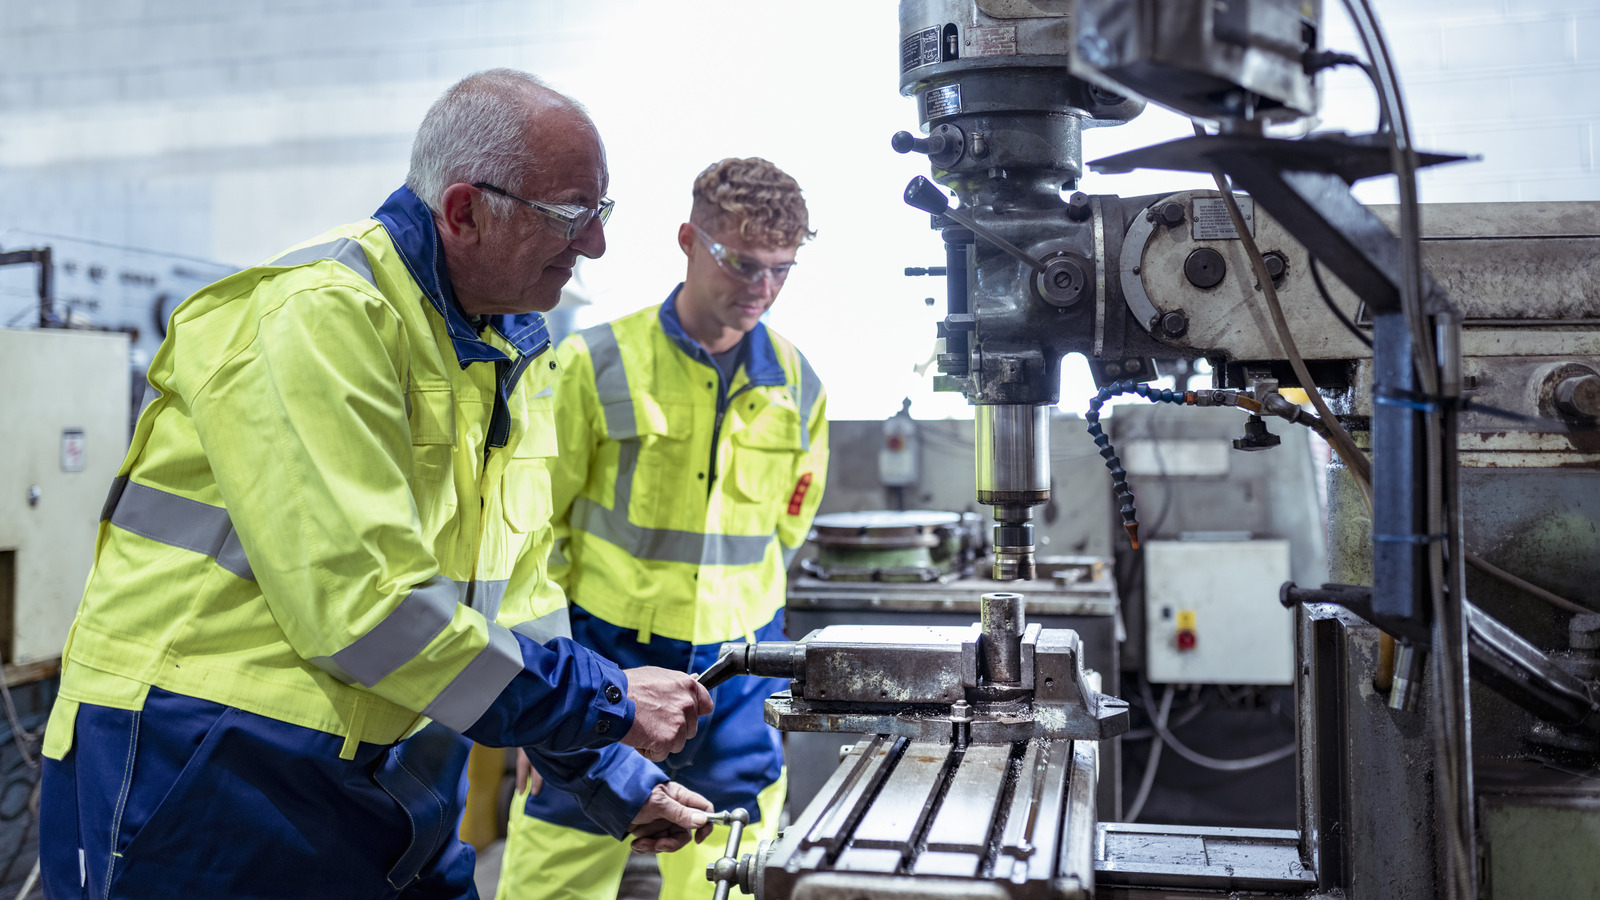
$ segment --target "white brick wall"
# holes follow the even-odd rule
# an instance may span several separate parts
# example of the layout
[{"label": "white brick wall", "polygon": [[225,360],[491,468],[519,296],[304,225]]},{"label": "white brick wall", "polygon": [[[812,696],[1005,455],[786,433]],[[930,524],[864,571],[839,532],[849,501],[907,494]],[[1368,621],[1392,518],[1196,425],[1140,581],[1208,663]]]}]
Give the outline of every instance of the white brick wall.
[{"label": "white brick wall", "polygon": [[[1482,161],[1449,165],[1421,174],[1423,202],[1495,200],[1599,199],[1600,165],[1593,143],[1600,126],[1600,4],[1593,0],[1390,0],[1379,4],[1388,41],[1396,59],[1416,143],[1421,149],[1481,155]],[[1365,79],[1350,71],[1328,78],[1327,117],[1339,127],[1369,128],[1375,108]],[[1360,45],[1342,15],[1342,5],[1331,0],[1327,5],[1329,45],[1358,51]],[[1362,198],[1376,203],[1393,199],[1392,187],[1375,181],[1357,190]]]}]

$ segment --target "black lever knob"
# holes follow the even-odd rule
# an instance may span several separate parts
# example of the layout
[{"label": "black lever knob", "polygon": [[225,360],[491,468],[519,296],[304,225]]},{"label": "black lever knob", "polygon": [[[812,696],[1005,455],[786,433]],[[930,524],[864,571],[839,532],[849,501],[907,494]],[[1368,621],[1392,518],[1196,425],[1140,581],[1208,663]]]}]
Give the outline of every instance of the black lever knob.
[{"label": "black lever knob", "polygon": [[916,176],[909,183],[904,194],[905,202],[912,207],[934,215],[942,215],[950,209],[949,202],[942,190],[923,176]]},{"label": "black lever knob", "polygon": [[899,131],[891,137],[891,147],[897,152],[902,154],[913,152],[931,155],[942,153],[947,147],[947,138],[942,134],[935,134],[927,138],[919,138],[906,131]]}]

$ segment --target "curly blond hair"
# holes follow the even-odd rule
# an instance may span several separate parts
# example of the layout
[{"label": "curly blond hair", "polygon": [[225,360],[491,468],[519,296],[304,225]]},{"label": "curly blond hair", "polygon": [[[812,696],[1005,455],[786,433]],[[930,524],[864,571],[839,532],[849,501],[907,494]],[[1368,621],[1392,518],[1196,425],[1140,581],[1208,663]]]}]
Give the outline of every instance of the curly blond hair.
[{"label": "curly blond hair", "polygon": [[798,183],[789,175],[764,158],[725,158],[702,171],[694,180],[691,222],[710,233],[732,230],[755,246],[766,248],[795,248],[816,234],[809,227],[808,211]]}]

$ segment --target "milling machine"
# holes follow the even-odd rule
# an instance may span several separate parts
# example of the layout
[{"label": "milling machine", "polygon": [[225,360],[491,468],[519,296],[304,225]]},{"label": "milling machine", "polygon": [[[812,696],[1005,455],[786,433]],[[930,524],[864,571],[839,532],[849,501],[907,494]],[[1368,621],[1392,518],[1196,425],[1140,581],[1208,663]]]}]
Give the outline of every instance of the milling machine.
[{"label": "milling machine", "polygon": [[[780,727],[899,734],[858,743],[814,803],[776,843],[719,871],[765,897],[1012,896],[1166,896],[1166,891],[1368,897],[1588,896],[1596,889],[1585,841],[1600,831],[1600,618],[1573,599],[1591,599],[1600,549],[1600,203],[1480,204],[1418,208],[1414,170],[1459,159],[1415,149],[1381,31],[1366,0],[1344,0],[1365,48],[1364,60],[1324,49],[1318,0],[901,0],[901,92],[916,100],[922,135],[895,134],[895,150],[927,154],[934,180],[914,179],[906,202],[930,215],[946,246],[947,314],[940,327],[939,388],[962,392],[975,407],[978,500],[993,508],[994,577],[1022,581],[1033,576],[1032,509],[1049,498],[1048,409],[1059,400],[1061,356],[1083,352],[1102,387],[1091,406],[1089,435],[1105,457],[1131,547],[1138,548],[1138,511],[1115,448],[1098,426],[1100,405],[1117,394],[1246,414],[1238,448],[1269,447],[1264,415],[1316,429],[1337,453],[1329,472],[1330,585],[1281,589],[1298,616],[1296,658],[1300,827],[1282,831],[1097,824],[1073,791],[1079,775],[1093,778],[1095,732],[1007,732],[1006,778],[966,777],[956,696],[946,693],[868,722],[851,696],[814,694],[809,669],[791,698],[775,697],[768,718]],[[1081,194],[1081,129],[1130,120],[1149,100],[1215,130],[1097,162],[1102,171],[1163,167],[1211,174],[1218,188],[1132,198]],[[1377,134],[1268,138],[1263,127],[1315,114],[1317,72],[1335,65],[1361,65],[1378,90],[1385,125]],[[859,630],[842,642],[891,643],[896,650],[849,655],[852,691],[945,671],[945,683],[981,690],[984,678],[955,680],[954,635],[922,639]],[[1029,857],[1053,872],[1025,875],[1009,839],[1021,773],[1034,772],[1027,822],[1050,821]],[[1210,359],[1218,383],[1209,391],[1154,390],[1155,359]],[[1368,209],[1349,192],[1357,180],[1395,176],[1400,204]],[[1033,747],[1071,736],[1071,773],[1046,778]],[[1292,386],[1307,390],[1314,414],[1278,392]],[[963,854],[959,872],[941,868],[944,853]],[[883,772],[911,764],[912,786]],[[1092,832],[1093,867],[1077,855]],[[801,643],[842,641],[824,631]],[[1112,708],[1099,697],[1079,711]]]}]

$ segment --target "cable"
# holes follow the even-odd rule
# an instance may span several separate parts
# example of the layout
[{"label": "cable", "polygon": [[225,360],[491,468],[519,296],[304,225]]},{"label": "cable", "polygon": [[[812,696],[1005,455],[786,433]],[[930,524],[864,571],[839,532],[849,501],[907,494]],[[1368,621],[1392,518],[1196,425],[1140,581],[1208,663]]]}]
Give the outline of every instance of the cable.
[{"label": "cable", "polygon": [[22,761],[29,769],[38,769],[41,763],[30,754],[27,746],[43,735],[44,725],[35,732],[30,732],[22,728],[6,678],[0,673],[0,697],[3,701],[6,716],[12,732],[12,738],[18,750]]},{"label": "cable", "polygon": [[1359,341],[1369,349],[1373,346],[1372,339],[1360,330],[1356,325],[1334,302],[1321,276],[1319,267],[1314,257],[1308,257],[1309,270],[1315,285],[1324,303],[1329,310],[1348,331]]},{"label": "cable", "polygon": [[[1139,789],[1124,816],[1125,822],[1136,822],[1143,810],[1154,783],[1164,745],[1162,738],[1157,736],[1153,742]],[[1161,708],[1152,718],[1152,722],[1159,722],[1158,730],[1166,730],[1166,719],[1170,711],[1172,693],[1169,687]],[[1148,698],[1148,687],[1144,686],[1144,692]],[[1151,708],[1147,705],[1147,711]]]},{"label": "cable", "polygon": [[1469,552],[1465,556],[1466,562],[1481,572],[1506,584],[1519,589],[1562,610],[1576,614],[1596,613],[1596,610],[1566,599],[1502,570],[1478,556]]},{"label": "cable", "polygon": [[[1293,742],[1271,751],[1254,756],[1237,759],[1219,759],[1201,754],[1178,741],[1168,727],[1162,716],[1158,716],[1153,722],[1156,731],[1161,740],[1186,760],[1201,767],[1218,771],[1237,772],[1259,768],[1284,759],[1294,754],[1297,745]],[[1147,708],[1155,705],[1148,682],[1141,681],[1140,689]],[[1174,690],[1173,685],[1168,685],[1163,696],[1163,709],[1169,709]]]}]

